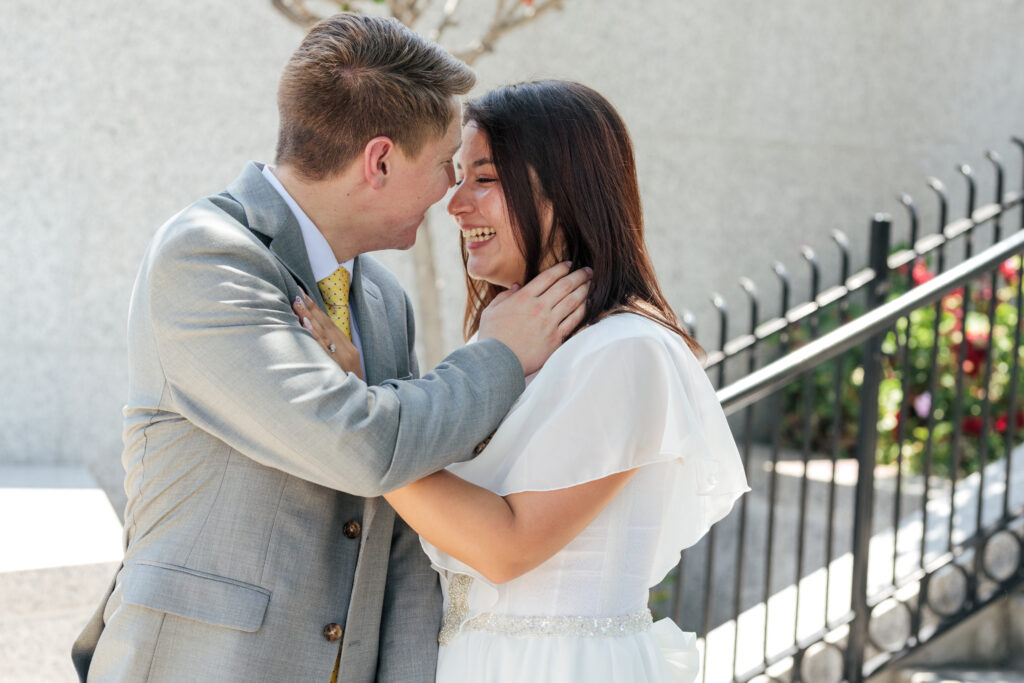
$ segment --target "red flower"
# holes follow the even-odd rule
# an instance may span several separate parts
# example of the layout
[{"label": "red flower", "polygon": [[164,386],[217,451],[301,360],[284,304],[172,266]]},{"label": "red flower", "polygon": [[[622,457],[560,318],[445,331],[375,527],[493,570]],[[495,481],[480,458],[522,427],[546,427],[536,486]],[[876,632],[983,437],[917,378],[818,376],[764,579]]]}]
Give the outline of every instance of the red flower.
[{"label": "red flower", "polygon": [[960,287],[944,297],[942,300],[943,309],[954,314],[959,319],[963,317],[963,302],[964,288]]},{"label": "red flower", "polygon": [[967,329],[966,334],[967,341],[975,348],[983,348],[987,346],[988,338],[988,330]]},{"label": "red flower", "polygon": [[[969,376],[975,376],[981,371],[987,358],[987,333],[975,333],[967,332],[967,347],[964,355],[963,366],[964,372]],[[955,358],[959,358],[960,352],[960,344],[956,344],[951,347],[951,352]]]},{"label": "red flower", "polygon": [[[996,420],[994,424],[995,430],[999,433],[1005,433],[1008,425],[1008,414],[1004,412]],[[1021,429],[1024,425],[1024,408],[1016,413],[1015,426],[1015,430]]]},{"label": "red flower", "polygon": [[964,370],[968,376],[975,376],[980,373],[984,365],[986,358],[986,349],[978,347],[971,343],[967,349],[967,353],[964,362]]},{"label": "red flower", "polygon": [[977,416],[967,416],[962,421],[961,426],[963,433],[974,436],[978,436],[981,434],[983,427],[983,421],[981,417]]},{"label": "red flower", "polygon": [[896,422],[896,426],[892,429],[891,433],[891,437],[895,442],[899,437],[899,433],[900,427],[902,420],[902,411],[898,409],[895,416]]},{"label": "red flower", "polygon": [[1000,273],[1010,285],[1016,284],[1018,276],[1018,270],[1016,260],[1015,258],[1010,258],[1001,263],[998,269]]},{"label": "red flower", "polygon": [[913,285],[917,286],[929,281],[935,277],[933,273],[928,269],[924,259],[918,259],[915,263],[912,272]]}]

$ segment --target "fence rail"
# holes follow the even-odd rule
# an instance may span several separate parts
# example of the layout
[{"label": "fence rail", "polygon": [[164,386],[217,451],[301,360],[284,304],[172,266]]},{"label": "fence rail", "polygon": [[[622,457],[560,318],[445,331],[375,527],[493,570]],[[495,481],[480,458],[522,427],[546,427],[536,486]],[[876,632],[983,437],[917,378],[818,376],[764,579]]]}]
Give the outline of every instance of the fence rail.
[{"label": "fence rail", "polygon": [[[705,364],[733,425],[753,491],[697,546],[686,551],[675,572],[656,594],[676,621],[703,639],[703,681],[747,681],[762,675],[793,681],[861,681],[1024,581],[1024,481],[1022,347],[1024,232],[1024,177],[1019,191],[1004,192],[1004,170],[998,154],[988,153],[995,175],[995,201],[977,208],[975,175],[966,165],[957,169],[967,185],[966,215],[949,223],[946,187],[934,178],[927,184],[938,200],[939,227],[932,235],[919,235],[917,206],[907,194],[900,197],[911,226],[908,246],[891,250],[892,221],[884,214],[872,218],[868,265],[851,274],[849,241],[841,232],[832,233],[840,254],[840,284],[821,290],[818,257],[806,246],[801,253],[809,268],[810,300],[791,306],[789,272],[779,263],[772,267],[782,286],[779,315],[761,322],[758,289],[750,279],[740,279],[750,310],[748,332],[727,341],[729,310],[721,295],[712,297],[719,319],[719,349],[709,353]],[[728,384],[727,366],[742,362],[745,375]],[[976,253],[974,241],[983,229],[992,245]],[[1007,236],[1002,225],[1016,211],[1020,226]],[[961,262],[950,267],[952,245],[962,244]],[[1012,139],[1024,154],[1024,140]]]}]

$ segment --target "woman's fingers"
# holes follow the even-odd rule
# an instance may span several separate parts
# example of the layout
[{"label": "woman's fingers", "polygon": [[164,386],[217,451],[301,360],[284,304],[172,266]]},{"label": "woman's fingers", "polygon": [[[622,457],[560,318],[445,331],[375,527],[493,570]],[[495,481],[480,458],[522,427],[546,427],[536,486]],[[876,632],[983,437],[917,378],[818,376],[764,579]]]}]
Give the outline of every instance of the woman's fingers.
[{"label": "woman's fingers", "polygon": [[293,309],[299,317],[301,326],[312,334],[317,342],[329,350],[330,343],[327,339],[320,317],[324,314],[303,292],[301,296],[297,296],[293,302]]},{"label": "woman's fingers", "polygon": [[298,316],[301,326],[311,333],[316,341],[327,351],[338,365],[346,371],[355,373],[359,378],[363,380],[360,355],[351,339],[342,332],[326,314],[303,292],[302,295],[296,297],[292,304],[292,308]]},{"label": "woman's fingers", "polygon": [[295,313],[301,322],[302,319],[305,315],[305,306],[301,298],[298,296],[292,301],[292,309]]}]

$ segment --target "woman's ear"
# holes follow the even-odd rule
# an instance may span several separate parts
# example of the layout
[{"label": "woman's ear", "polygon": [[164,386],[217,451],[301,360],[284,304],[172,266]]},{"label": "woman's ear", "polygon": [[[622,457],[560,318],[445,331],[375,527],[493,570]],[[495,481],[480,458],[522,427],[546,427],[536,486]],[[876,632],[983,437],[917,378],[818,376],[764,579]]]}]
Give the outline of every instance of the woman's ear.
[{"label": "woman's ear", "polygon": [[395,157],[396,145],[389,137],[379,136],[370,140],[364,148],[363,157],[363,171],[366,182],[374,189],[381,189],[390,175],[392,163]]}]

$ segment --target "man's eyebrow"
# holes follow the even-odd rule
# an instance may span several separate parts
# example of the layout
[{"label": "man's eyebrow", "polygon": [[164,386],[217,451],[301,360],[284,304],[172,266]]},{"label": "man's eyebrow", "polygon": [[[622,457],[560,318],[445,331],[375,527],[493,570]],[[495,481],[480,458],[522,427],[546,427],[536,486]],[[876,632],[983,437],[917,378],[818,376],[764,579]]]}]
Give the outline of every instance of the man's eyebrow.
[{"label": "man's eyebrow", "polygon": [[449,157],[453,157],[459,150],[461,148],[462,144],[461,139],[451,150],[448,155]]}]

